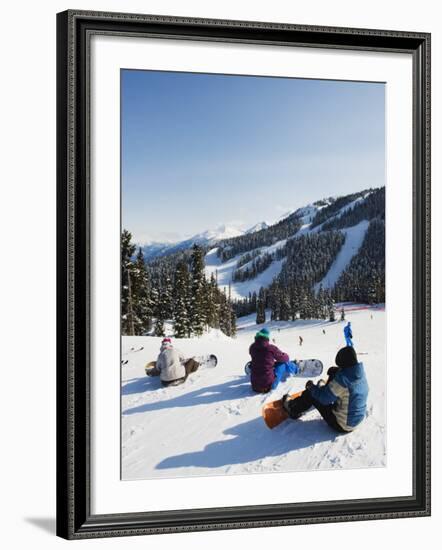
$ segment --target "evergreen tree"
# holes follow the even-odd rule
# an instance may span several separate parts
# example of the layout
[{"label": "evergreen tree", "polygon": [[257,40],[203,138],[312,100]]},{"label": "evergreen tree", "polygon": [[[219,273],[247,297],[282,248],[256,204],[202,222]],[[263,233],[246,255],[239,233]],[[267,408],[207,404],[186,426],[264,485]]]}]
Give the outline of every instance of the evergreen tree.
[{"label": "evergreen tree", "polygon": [[279,320],[280,318],[281,300],[280,289],[279,285],[276,281],[271,285],[269,305],[271,309],[271,320]]},{"label": "evergreen tree", "polygon": [[173,318],[173,308],[174,310],[172,276],[166,270],[163,275],[162,294],[162,305],[164,317],[165,319],[169,319]]},{"label": "evergreen tree", "polygon": [[325,319],[327,315],[328,311],[328,309],[326,299],[326,292],[323,288],[321,283],[317,296],[317,306],[318,318],[323,319]]},{"label": "evergreen tree", "polygon": [[131,233],[124,229],[121,236],[121,315],[122,335],[135,335],[135,323],[133,307],[132,284],[133,263],[132,258],[137,247],[131,243],[132,237]]},{"label": "evergreen tree", "polygon": [[236,334],[237,329],[236,326],[236,315],[234,310],[232,306],[230,304],[230,317],[231,315],[230,327],[231,329],[230,336],[234,337]]},{"label": "evergreen tree", "polygon": [[211,311],[211,322],[210,326],[211,326],[217,329],[220,327],[220,308],[219,297],[220,291],[219,291],[215,275],[212,273],[210,281]]},{"label": "evergreen tree", "polygon": [[290,302],[288,293],[284,292],[280,292],[280,306],[279,319],[285,321],[289,320],[290,318],[291,311],[290,310]]},{"label": "evergreen tree", "polygon": [[191,264],[191,290],[190,313],[190,326],[192,333],[198,336],[203,335],[205,321],[204,302],[204,294],[205,286],[204,282],[205,278],[204,269],[204,260],[202,248],[195,244],[192,249]]},{"label": "evergreen tree", "polygon": [[328,316],[330,322],[334,322],[336,317],[335,316],[335,304],[332,295],[332,293],[328,290],[326,293],[326,304]]},{"label": "evergreen tree", "polygon": [[265,301],[264,290],[262,286],[259,291],[258,297],[256,305],[256,324],[262,324],[266,322],[265,305]]},{"label": "evergreen tree", "polygon": [[131,292],[133,305],[134,331],[136,335],[141,335],[150,331],[152,327],[152,305],[150,295],[150,281],[144,258],[143,251],[139,248],[133,267],[130,278],[131,282]]},{"label": "evergreen tree", "polygon": [[300,302],[300,298],[299,291],[298,287],[294,284],[292,284],[291,283],[289,293],[290,291],[290,312],[291,320],[294,321],[297,319],[298,311],[299,313]]},{"label": "evergreen tree", "polygon": [[230,305],[227,298],[225,291],[220,294],[220,328],[224,334],[230,336],[232,328],[231,323],[232,322]]},{"label": "evergreen tree", "polygon": [[160,337],[164,337],[165,335],[165,331],[163,313],[162,315],[161,310],[157,315],[157,316],[154,327],[154,335]]},{"label": "evergreen tree", "polygon": [[175,337],[179,338],[190,337],[189,303],[189,274],[187,265],[184,261],[180,261],[176,267],[174,293],[174,321]]}]

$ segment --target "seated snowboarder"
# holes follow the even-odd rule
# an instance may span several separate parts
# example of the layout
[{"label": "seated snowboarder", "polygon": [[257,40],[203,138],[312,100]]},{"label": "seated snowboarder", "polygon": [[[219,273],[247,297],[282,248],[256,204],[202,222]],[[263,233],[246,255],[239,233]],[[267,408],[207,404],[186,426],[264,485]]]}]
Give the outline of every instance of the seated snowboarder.
[{"label": "seated snowboarder", "polygon": [[339,350],[335,360],[337,367],[331,367],[328,372],[329,378],[326,384],[322,381],[316,385],[310,380],[306,383],[306,390],[297,398],[289,400],[287,395],[283,396],[283,406],[291,418],[296,419],[313,406],[316,408],[328,425],[338,432],[345,433],[352,431],[365,419],[368,387],[363,364],[358,361],[354,347],[348,346]]},{"label": "seated snowboarder", "polygon": [[351,326],[351,322],[347,322],[349,323],[344,327],[344,335],[346,343],[346,346],[351,346],[352,348],[353,344],[352,340],[353,336]]},{"label": "seated snowboarder", "polygon": [[198,362],[191,358],[186,361],[182,353],[172,345],[172,342],[170,338],[164,338],[161,343],[160,353],[159,354],[155,366],[156,374],[159,375],[163,386],[178,385],[184,383],[189,375],[197,370],[199,366]]},{"label": "seated snowboarder", "polygon": [[285,374],[289,375],[297,373],[298,369],[295,363],[291,362],[288,355],[280,350],[274,345],[270,343],[270,333],[268,329],[264,327],[256,334],[254,343],[250,346],[249,351],[252,358],[250,368],[252,389],[256,392],[261,393],[266,393],[273,389],[275,389]]}]

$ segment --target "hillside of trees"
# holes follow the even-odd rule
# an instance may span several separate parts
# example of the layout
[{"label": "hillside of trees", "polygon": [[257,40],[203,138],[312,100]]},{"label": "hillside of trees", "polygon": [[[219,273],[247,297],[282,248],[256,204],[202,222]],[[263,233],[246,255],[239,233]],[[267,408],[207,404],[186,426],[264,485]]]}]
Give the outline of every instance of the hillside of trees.
[{"label": "hillside of trees", "polygon": [[257,249],[250,252],[248,252],[243,255],[239,258],[237,262],[236,267],[238,269],[250,262],[261,254],[261,250]]},{"label": "hillside of trees", "polygon": [[[259,292],[252,293],[246,298],[236,301],[234,305],[237,316],[256,314],[256,323],[263,322],[265,308],[271,310],[271,318],[277,320],[293,320],[297,318],[334,318],[334,302],[353,301],[364,303],[379,303],[385,301],[385,187],[371,190],[370,195],[336,218],[330,220],[341,208],[367,193],[367,191],[338,198],[320,211],[315,225],[323,224],[319,233],[309,234],[293,239],[288,239],[286,244],[273,254],[273,259],[285,259],[280,273],[268,288],[261,288]],[[355,225],[365,218],[371,221],[360,249],[331,291],[322,289],[315,293],[313,288],[326,274],[344,242],[344,234],[338,230]]]},{"label": "hillside of trees", "polygon": [[274,258],[274,254],[266,253],[258,256],[243,267],[241,267],[233,272],[233,277],[232,275],[233,282],[240,282],[248,280],[253,279],[260,273],[266,270],[272,262]]},{"label": "hillside of trees", "polygon": [[322,230],[339,229],[353,226],[364,220],[371,220],[375,218],[385,219],[385,187],[382,187],[373,191],[365,200],[357,203],[351,208],[350,208],[340,216],[323,224]]},{"label": "hillside of trees", "polygon": [[195,244],[190,251],[175,255],[173,262],[170,257],[164,262],[153,262],[154,266],[146,265],[141,247],[136,254],[136,247],[131,241],[133,236],[124,229],[121,240],[121,279],[122,283],[121,296],[121,323],[123,335],[142,335],[153,331],[154,336],[165,336],[165,320],[173,320],[175,337],[181,338],[202,335],[206,328],[218,328],[231,337],[236,331],[236,316],[229,296],[219,289],[214,275],[209,281],[204,275],[204,259],[205,251]]},{"label": "hillside of trees", "polygon": [[[141,249],[136,249],[129,232],[124,231],[122,237],[122,285],[121,302],[123,335],[152,333],[163,336],[165,321],[173,320],[176,337],[199,335],[208,327],[220,328],[228,336],[236,332],[236,317],[256,313],[256,323],[264,322],[266,309],[270,309],[272,320],[287,320],[315,318],[334,319],[334,302],[353,301],[367,303],[385,302],[385,187],[315,202],[316,206],[324,206],[313,219],[312,226],[321,225],[320,231],[297,236],[300,226],[300,219],[296,212],[274,225],[255,232],[217,242],[217,254],[223,263],[241,254],[232,276],[232,283],[253,280],[276,260],[283,260],[281,271],[269,286],[251,294],[245,299],[231,300],[230,291],[219,290],[214,274],[208,281],[204,271],[204,257],[208,249],[198,245],[146,262]],[[371,221],[359,251],[342,274],[332,290],[320,289],[315,293],[315,286],[327,273],[345,241],[345,234],[340,229],[355,225],[364,219]],[[337,217],[338,210],[368,193],[366,197]],[[271,252],[261,250],[284,239],[284,245]]]},{"label": "hillside of trees", "polygon": [[[337,199],[328,199],[331,203],[326,206],[318,211],[315,216],[311,225],[311,229],[321,224],[325,221],[336,215],[338,211],[355,200],[363,196],[369,191],[363,191],[336,198]],[[319,200],[316,205],[320,206],[321,204]]]},{"label": "hillside of trees", "polygon": [[334,296],[337,301],[353,301],[371,304],[385,302],[385,224],[384,219],[377,219],[372,220],[367,230],[364,241],[357,255],[354,256],[348,267],[342,274],[336,284],[333,292]]},{"label": "hillside of trees", "polygon": [[224,262],[239,254],[251,251],[261,247],[272,245],[281,240],[291,237],[297,233],[301,226],[299,219],[295,213],[271,226],[255,232],[224,240],[218,243],[217,256]]}]

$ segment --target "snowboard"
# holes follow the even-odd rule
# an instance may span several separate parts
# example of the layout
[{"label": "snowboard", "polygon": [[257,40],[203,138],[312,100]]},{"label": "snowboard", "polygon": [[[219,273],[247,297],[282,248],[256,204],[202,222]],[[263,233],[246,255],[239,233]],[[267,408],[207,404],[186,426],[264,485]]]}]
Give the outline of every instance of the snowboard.
[{"label": "snowboard", "polygon": [[[282,399],[277,399],[279,400],[272,401],[265,404],[262,409],[262,414],[264,421],[268,428],[272,429],[274,428],[289,418],[288,414],[282,405]],[[304,390],[303,390],[293,394],[290,394],[289,399],[294,399],[300,396]]]},{"label": "snowboard", "polygon": [[[305,377],[312,378],[317,377],[322,375],[323,369],[323,364],[321,360],[315,359],[307,359],[303,360],[294,360],[293,362],[297,364],[298,368],[298,373],[292,376],[299,377]],[[249,377],[251,373],[251,362],[248,362],[245,366],[244,370]]]},{"label": "snowboard", "polygon": [[[217,366],[218,360],[216,356],[212,354],[207,355],[197,356],[192,357],[195,361],[199,363],[200,367],[207,368],[213,368]],[[145,365],[145,374],[148,376],[158,376],[159,372],[156,368],[156,361],[151,361]]]}]

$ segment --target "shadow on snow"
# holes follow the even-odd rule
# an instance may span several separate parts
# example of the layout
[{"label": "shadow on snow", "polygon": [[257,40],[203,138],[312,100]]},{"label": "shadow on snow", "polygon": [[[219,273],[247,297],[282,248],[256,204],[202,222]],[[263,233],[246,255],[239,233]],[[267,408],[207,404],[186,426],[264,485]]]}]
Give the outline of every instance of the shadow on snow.
[{"label": "shadow on snow", "polygon": [[320,418],[312,420],[291,422],[290,426],[282,426],[271,431],[264,427],[262,417],[251,420],[225,430],[223,434],[235,436],[229,439],[210,443],[201,451],[190,452],[166,458],[157,465],[155,469],[162,469],[192,467],[215,468],[252,462],[262,459],[279,456],[289,452],[303,449],[322,442],[333,440],[342,436],[335,432]]},{"label": "shadow on snow", "polygon": [[[156,411],[176,407],[191,407],[223,401],[230,401],[254,395],[257,395],[251,390],[250,381],[236,377],[235,378],[223,383],[205,387],[168,399],[142,405],[124,410],[122,414],[125,415]],[[139,383],[135,381],[125,385],[122,390],[123,395],[148,391],[152,391],[157,389],[162,386],[159,378],[147,379],[147,384],[143,384],[142,379]],[[175,388],[186,387],[184,384]]]},{"label": "shadow on snow", "polygon": [[144,376],[146,377],[132,379],[127,381],[123,387],[122,385],[121,394],[124,395],[128,395],[140,393],[144,393],[157,390],[162,387],[159,377],[152,377]]}]

